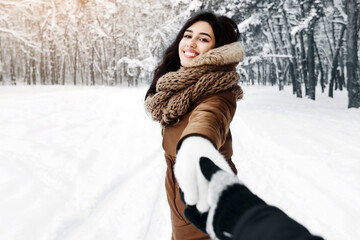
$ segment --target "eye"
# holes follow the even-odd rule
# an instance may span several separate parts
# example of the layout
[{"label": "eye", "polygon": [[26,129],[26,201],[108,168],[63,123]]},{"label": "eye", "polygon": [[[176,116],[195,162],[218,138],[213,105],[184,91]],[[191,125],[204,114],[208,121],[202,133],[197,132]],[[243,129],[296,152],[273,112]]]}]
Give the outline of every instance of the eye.
[{"label": "eye", "polygon": [[200,38],[199,40],[203,42],[209,42],[209,40],[205,38]]},{"label": "eye", "polygon": [[192,36],[187,34],[186,35],[185,33],[184,38],[192,38]]}]

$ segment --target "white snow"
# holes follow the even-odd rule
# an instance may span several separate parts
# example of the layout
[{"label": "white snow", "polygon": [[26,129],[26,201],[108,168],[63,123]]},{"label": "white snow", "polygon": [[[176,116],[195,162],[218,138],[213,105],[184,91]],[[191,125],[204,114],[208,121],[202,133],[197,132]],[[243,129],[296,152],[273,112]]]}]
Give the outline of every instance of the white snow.
[{"label": "white snow", "polygon": [[[161,147],[160,126],[148,118],[143,108],[143,99],[146,88],[133,89],[113,87],[53,87],[1,86],[0,94],[0,240],[100,239],[104,240],[117,239],[170,239],[171,230],[169,213],[164,188],[165,164]],[[307,226],[312,232],[320,234],[330,240],[345,239],[360,239],[360,231],[358,227],[360,220],[360,150],[359,146],[360,128],[360,110],[347,108],[347,92],[335,92],[334,100],[318,92],[316,102],[308,99],[297,99],[288,87],[285,92],[278,92],[277,87],[244,86],[245,99],[239,102],[237,111],[231,126],[234,146],[234,161],[239,171],[239,177],[257,194],[271,204],[278,206],[294,218]]]}]

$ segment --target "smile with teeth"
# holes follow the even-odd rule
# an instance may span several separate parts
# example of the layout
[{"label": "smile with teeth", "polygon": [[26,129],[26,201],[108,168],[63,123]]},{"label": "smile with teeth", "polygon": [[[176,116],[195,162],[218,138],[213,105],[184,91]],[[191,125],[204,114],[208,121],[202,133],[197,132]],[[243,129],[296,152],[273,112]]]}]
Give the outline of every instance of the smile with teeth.
[{"label": "smile with teeth", "polygon": [[194,57],[198,55],[192,52],[188,52],[186,51],[183,53],[187,56]]}]

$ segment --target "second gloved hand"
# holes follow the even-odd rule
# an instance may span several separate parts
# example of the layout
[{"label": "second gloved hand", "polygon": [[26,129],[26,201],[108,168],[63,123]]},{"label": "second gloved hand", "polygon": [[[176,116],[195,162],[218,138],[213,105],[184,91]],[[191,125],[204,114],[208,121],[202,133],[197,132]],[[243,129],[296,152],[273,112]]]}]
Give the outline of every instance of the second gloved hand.
[{"label": "second gloved hand", "polygon": [[210,158],[217,166],[226,171],[233,174],[230,167],[222,155],[208,139],[198,136],[191,136],[184,139],[177,153],[174,169],[175,176],[181,189],[184,194],[184,199],[187,205],[196,205],[196,208],[201,212],[205,212],[209,210],[208,197],[208,189],[209,181],[205,178],[200,169],[199,160],[202,157]]},{"label": "second gloved hand", "polygon": [[233,230],[237,222],[244,213],[254,206],[264,205],[266,203],[251,192],[251,191],[240,182],[236,175],[227,173],[221,169],[210,159],[205,157],[201,157],[199,164],[202,173],[205,178],[210,181],[208,191],[209,197],[208,199],[210,207],[209,211],[205,213],[201,213],[192,207],[187,207],[185,210],[185,217],[198,228],[209,235],[213,239],[227,240],[232,239]]}]

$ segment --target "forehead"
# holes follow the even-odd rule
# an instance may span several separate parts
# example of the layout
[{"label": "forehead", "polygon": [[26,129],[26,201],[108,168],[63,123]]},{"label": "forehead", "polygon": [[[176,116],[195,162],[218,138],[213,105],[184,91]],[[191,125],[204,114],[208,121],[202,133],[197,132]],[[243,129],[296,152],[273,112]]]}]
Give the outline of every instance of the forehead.
[{"label": "forehead", "polygon": [[212,36],[214,35],[213,30],[211,26],[208,22],[202,21],[197,21],[188,28],[185,30],[189,30],[195,33],[206,33]]}]

